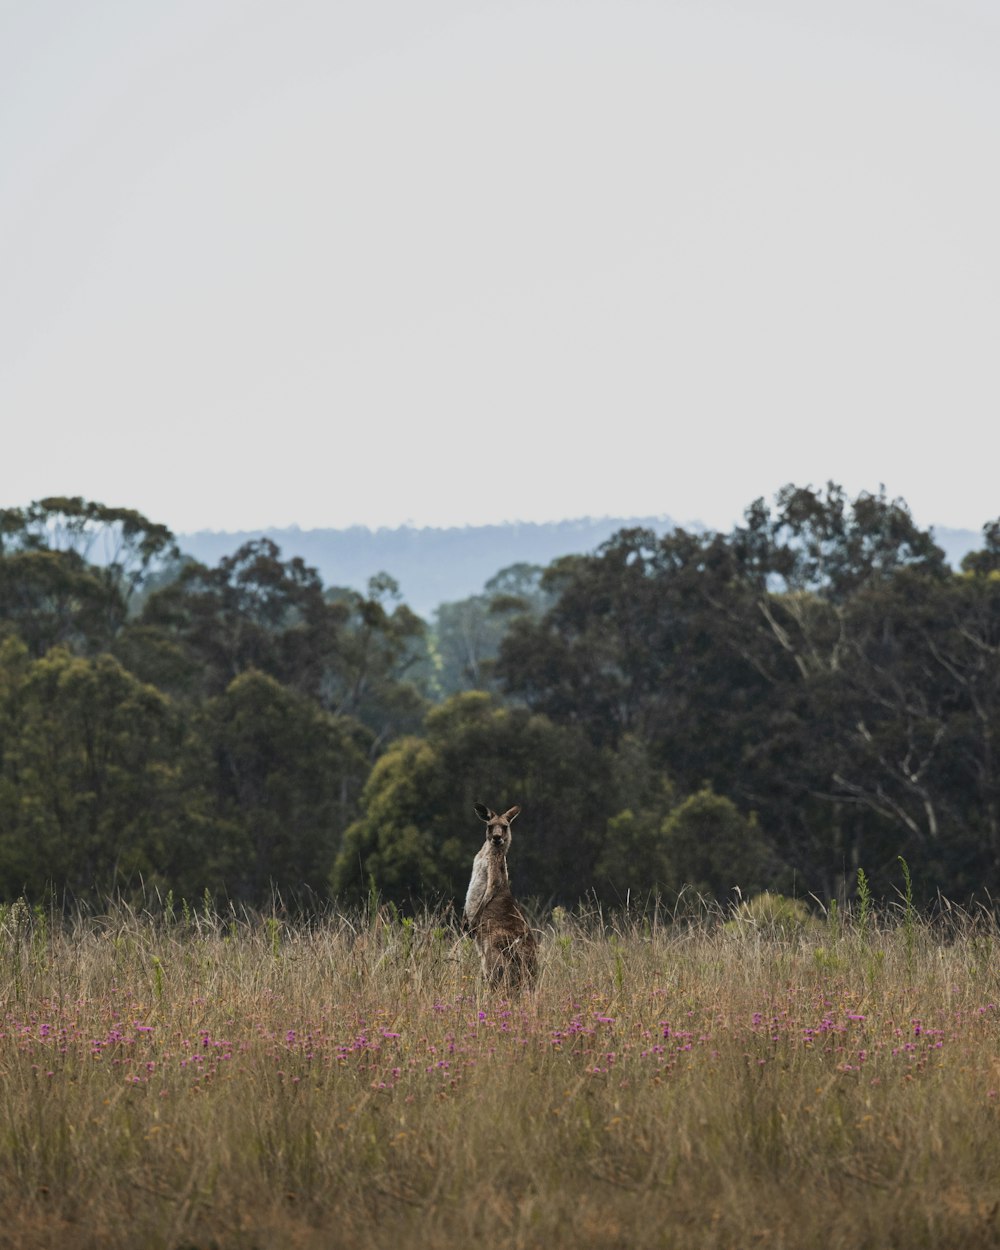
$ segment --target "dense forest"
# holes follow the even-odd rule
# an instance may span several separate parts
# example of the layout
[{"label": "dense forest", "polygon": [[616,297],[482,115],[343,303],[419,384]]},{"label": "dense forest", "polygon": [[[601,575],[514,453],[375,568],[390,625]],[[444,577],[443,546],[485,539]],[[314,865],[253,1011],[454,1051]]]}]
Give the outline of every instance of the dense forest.
[{"label": "dense forest", "polygon": [[895,890],[903,856],[922,899],[996,898],[1000,876],[1000,520],[984,525],[981,545],[955,570],[903,501],[865,492],[852,501],[834,483],[821,490],[788,486],[769,504],[757,499],[731,533],[622,529],[591,552],[500,568],[481,594],[440,606],[426,622],[405,604],[390,573],[376,572],[364,592],[323,582],[314,568],[259,537],[210,566],[182,555],[170,530],[131,510],[63,497],[0,511],[0,897],[71,902],[145,893],[263,905],[277,893],[289,907],[379,895],[404,907],[461,897],[480,835],[472,804],[523,805],[513,863],[518,894],[570,905],[587,894],[611,905],[655,891],[669,900],[685,889],[722,900],[767,889],[825,901],[847,895],[861,867],[878,893]]}]

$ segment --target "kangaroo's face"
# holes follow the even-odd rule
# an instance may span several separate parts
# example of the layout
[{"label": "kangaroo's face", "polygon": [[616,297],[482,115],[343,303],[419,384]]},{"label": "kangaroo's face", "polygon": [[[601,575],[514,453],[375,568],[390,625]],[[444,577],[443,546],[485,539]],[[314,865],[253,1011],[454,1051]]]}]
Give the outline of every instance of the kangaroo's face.
[{"label": "kangaroo's face", "polygon": [[515,805],[501,815],[496,814],[492,809],[478,803],[475,807],[476,814],[486,825],[486,839],[488,844],[499,848],[505,855],[511,845],[511,833],[510,826],[520,811],[520,807]]}]

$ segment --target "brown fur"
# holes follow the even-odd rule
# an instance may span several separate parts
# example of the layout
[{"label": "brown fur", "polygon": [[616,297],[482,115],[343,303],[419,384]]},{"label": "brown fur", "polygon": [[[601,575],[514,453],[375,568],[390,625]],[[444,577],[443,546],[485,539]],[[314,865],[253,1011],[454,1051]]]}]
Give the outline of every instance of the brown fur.
[{"label": "brown fur", "polygon": [[480,954],[484,979],[491,985],[515,988],[531,982],[536,975],[538,947],[537,940],[511,891],[507,863],[507,853],[511,844],[510,824],[521,809],[513,807],[501,816],[478,804],[475,812],[487,823],[487,839],[475,858],[466,904],[465,922],[475,941]]}]

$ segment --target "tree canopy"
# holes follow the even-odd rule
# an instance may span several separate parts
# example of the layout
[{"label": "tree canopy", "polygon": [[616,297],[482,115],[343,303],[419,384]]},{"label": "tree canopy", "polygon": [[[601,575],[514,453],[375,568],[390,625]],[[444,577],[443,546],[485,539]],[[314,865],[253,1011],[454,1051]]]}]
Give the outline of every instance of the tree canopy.
[{"label": "tree canopy", "polygon": [[150,888],[261,903],[275,890],[290,897],[361,899],[373,888],[402,905],[461,897],[479,839],[473,804],[523,806],[511,862],[520,895],[546,902],[695,890],[722,899],[765,889],[841,898],[863,866],[874,888],[891,891],[903,855],[925,896],[997,897],[1000,878],[1000,520],[984,524],[982,546],[955,571],[903,502],[880,491],[850,498],[833,482],[820,489],[788,485],[770,503],[756,499],[731,533],[621,529],[595,550],[500,570],[477,597],[441,605],[429,624],[409,609],[390,575],[374,572],[365,593],[324,584],[316,570],[262,536],[207,565],[185,558],[167,529],[130,510],[64,497],[0,511],[0,896],[53,891],[68,899]]}]

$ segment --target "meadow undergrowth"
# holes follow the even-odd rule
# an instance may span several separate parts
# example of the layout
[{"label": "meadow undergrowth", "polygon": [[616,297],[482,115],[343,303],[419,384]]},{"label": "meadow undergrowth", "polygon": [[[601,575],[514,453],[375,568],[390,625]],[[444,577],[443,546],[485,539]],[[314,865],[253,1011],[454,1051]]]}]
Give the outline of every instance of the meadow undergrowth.
[{"label": "meadow undergrowth", "polygon": [[63,922],[17,905],[0,910],[0,1245],[151,1248],[462,1246],[687,1247],[975,1247],[1000,1244],[1000,963],[1000,933],[990,913],[946,910],[936,919],[877,913],[868,904],[861,918],[843,912],[782,922],[746,911],[674,919],[556,913],[544,933],[538,988],[513,999],[483,989],[472,945],[438,915],[406,920],[378,908],[293,925],[279,916],[219,918],[207,910],[138,914],[124,907]]}]

